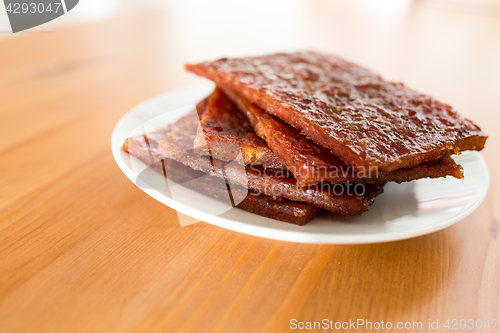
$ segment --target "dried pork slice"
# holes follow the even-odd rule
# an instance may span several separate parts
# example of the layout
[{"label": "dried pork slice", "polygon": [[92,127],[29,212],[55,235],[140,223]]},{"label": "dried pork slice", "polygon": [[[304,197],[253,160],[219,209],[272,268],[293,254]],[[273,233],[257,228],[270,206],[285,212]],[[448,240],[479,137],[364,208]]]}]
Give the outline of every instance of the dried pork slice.
[{"label": "dried pork slice", "polygon": [[197,129],[197,122],[196,115],[191,117],[188,115],[173,125],[171,132],[166,134],[165,138],[160,142],[158,153],[166,157],[177,161],[189,167],[229,181],[232,185],[239,185],[269,196],[283,197],[290,200],[303,202],[338,213],[349,216],[358,216],[369,208],[376,196],[382,192],[382,185],[365,184],[337,184],[323,183],[301,188],[297,186],[295,178],[289,177],[287,170],[280,170],[264,169],[258,166],[239,166],[235,163],[226,163],[222,161],[197,155],[192,148]]},{"label": "dried pork slice", "polygon": [[[201,115],[196,138],[194,141],[194,152],[200,155],[208,156],[225,161],[231,161],[236,160],[241,162],[245,165],[261,165],[266,168],[284,168],[283,161],[277,157],[262,139],[256,135],[246,117],[239,112],[234,105],[217,87],[210,97],[204,111],[203,104],[197,106],[198,111]],[[241,151],[241,158],[237,158]]]},{"label": "dried pork slice", "polygon": [[[158,144],[164,137],[166,132],[171,130],[170,125],[158,131],[142,136],[138,136],[127,139],[122,149],[141,160],[166,176],[178,183],[182,183],[196,190],[216,198],[226,197],[227,192],[231,195],[231,191],[237,191],[238,187],[233,186],[229,190],[224,180],[213,176],[209,176],[202,172],[194,170],[176,161],[165,158],[157,152]],[[299,225],[303,225],[310,221],[321,209],[305,203],[292,201],[279,197],[271,197],[248,189],[248,195],[236,206],[247,211],[266,217],[282,221]],[[195,183],[190,180],[200,180]]]},{"label": "dried pork slice", "polygon": [[384,183],[391,180],[399,183],[422,178],[432,178],[445,177],[449,175],[458,178],[463,178],[462,167],[456,164],[452,158],[448,157],[444,160],[427,162],[411,168],[405,168],[379,174],[376,169],[371,172],[355,172],[354,168],[347,165],[327,149],[318,145],[301,134],[300,131],[287,124],[278,118],[267,113],[257,106],[249,103],[237,93],[226,89],[224,93],[235,102],[241,112],[245,115],[252,125],[257,135],[264,139],[275,154],[284,160],[286,166],[294,175],[300,187],[327,181],[334,183],[358,182],[367,183]]},{"label": "dried pork slice", "polygon": [[311,52],[287,53],[235,59],[225,59],[186,66],[187,70],[215,81],[220,87],[236,91],[251,103],[278,117],[299,130],[318,144],[328,148],[346,163],[361,171],[376,167],[380,173],[418,165],[424,162],[438,160],[463,150],[482,150],[487,137],[477,125],[460,115],[450,106],[408,88],[401,83],[389,82],[365,68],[334,56]]}]

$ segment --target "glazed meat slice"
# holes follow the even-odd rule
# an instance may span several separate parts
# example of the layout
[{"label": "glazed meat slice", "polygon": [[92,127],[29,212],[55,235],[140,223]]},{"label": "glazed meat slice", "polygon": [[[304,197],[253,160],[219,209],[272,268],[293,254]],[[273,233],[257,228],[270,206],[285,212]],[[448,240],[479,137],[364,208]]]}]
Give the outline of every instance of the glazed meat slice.
[{"label": "glazed meat slice", "polygon": [[367,183],[384,183],[391,180],[399,183],[422,178],[433,178],[444,177],[449,175],[458,178],[463,178],[462,167],[456,164],[452,158],[447,157],[442,161],[436,161],[426,162],[415,167],[399,169],[390,172],[380,173],[375,169],[364,172],[357,172],[328,150],[302,135],[299,131],[278,118],[267,113],[257,106],[249,103],[236,92],[229,90],[224,90],[225,94],[236,103],[240,111],[247,117],[256,133],[266,141],[275,154],[284,160],[286,166],[294,175],[299,186],[305,186],[327,181],[334,183],[358,182]]},{"label": "glazed meat slice", "polygon": [[220,87],[236,91],[251,103],[278,117],[299,130],[318,144],[327,148],[346,163],[361,172],[373,167],[382,173],[402,168],[416,166],[424,162],[439,160],[463,150],[482,150],[487,137],[477,125],[460,115],[450,106],[408,88],[401,83],[390,82],[362,67],[334,56],[310,52],[298,52],[234,59],[224,59],[192,65],[186,65],[186,69],[216,82]]},{"label": "glazed meat slice", "polygon": [[[187,186],[213,197],[218,198],[225,197],[227,193],[232,197],[231,191],[237,191],[243,187],[232,186],[229,190],[223,179],[212,176],[208,176],[202,172],[194,170],[176,161],[165,158],[159,154],[157,150],[159,141],[163,139],[166,133],[171,130],[170,125],[158,131],[142,136],[138,136],[127,139],[122,149],[141,160],[177,183],[183,183]],[[319,208],[300,202],[291,201],[280,197],[271,197],[248,189],[248,195],[236,206],[247,211],[266,217],[282,221],[299,225],[303,225],[310,221],[320,210]],[[200,180],[194,183],[190,180]]]},{"label": "glazed meat slice", "polygon": [[248,166],[244,167],[235,163],[228,163],[215,159],[205,158],[194,153],[192,148],[197,128],[197,115],[188,115],[179,120],[160,143],[158,153],[166,157],[177,161],[189,167],[229,181],[232,185],[239,185],[269,196],[283,197],[290,200],[303,202],[338,213],[349,216],[358,216],[369,208],[376,196],[382,192],[382,185],[365,184],[337,184],[323,183],[301,188],[297,186],[295,178],[291,177],[287,170],[280,170],[264,169],[258,166]]},{"label": "glazed meat slice", "polygon": [[[245,165],[261,165],[266,168],[284,168],[283,161],[277,157],[262,139],[256,135],[246,117],[237,111],[236,107],[217,87],[209,98],[208,103],[204,101],[197,106],[198,113],[201,114],[196,138],[194,141],[194,150],[198,155],[208,156],[225,161],[238,161]],[[241,152],[241,158],[237,158]]]}]

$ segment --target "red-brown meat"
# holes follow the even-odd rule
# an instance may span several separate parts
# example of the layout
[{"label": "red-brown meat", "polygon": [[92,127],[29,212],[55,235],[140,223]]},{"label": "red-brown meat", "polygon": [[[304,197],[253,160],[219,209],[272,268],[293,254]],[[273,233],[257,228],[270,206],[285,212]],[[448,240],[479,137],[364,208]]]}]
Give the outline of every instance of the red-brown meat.
[{"label": "red-brown meat", "polygon": [[287,124],[278,118],[267,113],[255,105],[249,103],[234,91],[225,90],[226,94],[237,104],[242,113],[246,115],[257,135],[264,139],[275,154],[284,160],[286,166],[294,175],[300,187],[327,181],[334,183],[344,183],[348,182],[361,183],[382,183],[393,181],[399,183],[424,178],[432,178],[445,177],[449,175],[458,178],[463,178],[462,167],[456,164],[452,158],[448,157],[441,161],[430,161],[411,168],[404,168],[384,173],[380,172],[375,168],[366,172],[356,172],[352,167],[345,164],[342,160],[335,156],[327,149],[318,145],[301,134],[300,131]]},{"label": "red-brown meat", "polygon": [[304,188],[297,187],[295,178],[289,177],[287,171],[264,169],[257,166],[240,166],[236,163],[228,164],[219,160],[202,157],[194,153],[192,148],[198,124],[197,116],[193,114],[182,118],[172,126],[171,130],[160,143],[158,151],[163,156],[177,161],[193,169],[227,180],[234,185],[239,185],[269,196],[283,197],[290,200],[303,202],[338,213],[349,216],[357,216],[367,210],[374,201],[376,196],[382,192],[382,186],[369,184],[337,184],[323,183]]},{"label": "red-brown meat", "polygon": [[375,166],[382,173],[402,168],[415,166],[427,161],[439,160],[462,150],[481,150],[484,146],[487,136],[471,121],[461,116],[450,106],[408,88],[402,84],[387,81],[367,69],[334,56],[310,52],[299,52],[233,59],[224,59],[192,65],[186,65],[186,69],[216,82],[220,87],[236,91],[251,103],[278,117],[299,130],[318,144],[331,150],[333,154],[358,170],[366,170]]},{"label": "red-brown meat", "polygon": [[[239,112],[234,104],[224,96],[224,95],[217,87],[209,98],[208,103],[203,103],[197,107],[198,111],[201,115],[196,138],[194,141],[194,149],[197,154],[205,156],[211,156],[214,158],[229,162],[235,160],[245,165],[261,165],[266,168],[284,168],[283,161],[275,155],[265,142],[255,134],[252,127],[244,115]],[[237,158],[241,152],[241,158]],[[203,110],[204,104],[207,104]]]}]

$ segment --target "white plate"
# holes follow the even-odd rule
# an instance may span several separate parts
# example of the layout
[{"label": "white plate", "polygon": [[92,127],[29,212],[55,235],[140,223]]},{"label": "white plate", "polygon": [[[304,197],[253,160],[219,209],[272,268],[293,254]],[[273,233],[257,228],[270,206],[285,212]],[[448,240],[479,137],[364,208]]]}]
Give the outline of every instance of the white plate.
[{"label": "white plate", "polygon": [[145,192],[152,197],[177,211],[194,218],[220,227],[255,236],[291,242],[345,244],[386,242],[414,237],[434,232],[449,226],[464,218],[478,207],[486,195],[489,185],[489,171],[479,152],[466,152],[454,159],[464,167],[465,179],[460,180],[449,177],[440,179],[425,179],[402,184],[388,183],[369,211],[356,218],[349,218],[327,212],[322,213],[304,226],[298,226],[259,216],[237,208],[230,208],[209,197],[173,183],[166,186],[163,176],[153,172],[136,159],[123,152],[120,148],[127,137],[151,131],[158,127],[174,121],[192,109],[193,105],[211,92],[213,85],[205,85],[167,93],[153,98],[135,107],[121,118],[114,128],[111,142],[113,155],[118,165],[128,178],[136,184],[140,172],[148,173],[149,182],[159,186],[139,186]]}]

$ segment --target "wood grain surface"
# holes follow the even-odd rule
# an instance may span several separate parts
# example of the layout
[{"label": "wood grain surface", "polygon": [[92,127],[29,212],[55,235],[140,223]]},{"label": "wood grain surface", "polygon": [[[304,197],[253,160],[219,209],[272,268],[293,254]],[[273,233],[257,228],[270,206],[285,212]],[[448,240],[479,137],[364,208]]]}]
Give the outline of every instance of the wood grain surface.
[{"label": "wood grain surface", "polygon": [[[14,35],[0,41],[0,332],[290,332],[290,319],[303,322],[327,319],[340,322],[359,319],[389,322],[422,322],[426,332],[429,320],[438,321],[442,332],[446,319],[500,319],[500,178],[496,172],[499,168],[500,82],[500,9],[498,2],[408,1],[312,1],[306,2],[173,2],[154,9],[129,11],[112,18],[39,33]],[[298,244],[268,240],[227,231],[201,222],[180,228],[176,212],[148,197],[122,174],[111,156],[110,135],[118,119],[135,104],[160,93],[197,84],[203,81],[183,71],[183,63],[216,58],[309,48],[338,54],[369,67],[387,77],[443,100],[480,125],[491,136],[483,153],[491,173],[491,187],[483,204],[470,216],[445,230],[413,239],[381,244],[343,246]],[[482,329],[477,332],[500,331],[500,323],[496,329]]]}]

